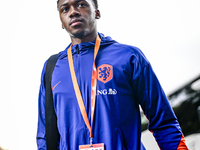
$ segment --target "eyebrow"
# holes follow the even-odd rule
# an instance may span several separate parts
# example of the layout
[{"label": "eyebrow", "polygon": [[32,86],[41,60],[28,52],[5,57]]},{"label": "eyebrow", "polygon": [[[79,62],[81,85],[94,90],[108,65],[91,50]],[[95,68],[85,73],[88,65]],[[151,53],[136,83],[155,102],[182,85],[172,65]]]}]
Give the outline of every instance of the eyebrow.
[{"label": "eyebrow", "polygon": [[[61,9],[61,7],[68,5],[68,2],[67,2],[63,4],[58,8]],[[82,1],[88,2],[85,0],[77,0],[75,1],[76,3]]]}]

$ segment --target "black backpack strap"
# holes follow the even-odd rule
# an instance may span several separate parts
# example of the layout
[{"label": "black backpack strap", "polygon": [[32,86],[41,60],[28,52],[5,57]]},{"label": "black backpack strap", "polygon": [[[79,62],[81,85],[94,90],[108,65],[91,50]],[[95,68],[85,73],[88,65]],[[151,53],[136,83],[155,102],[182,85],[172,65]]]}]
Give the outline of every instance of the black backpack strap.
[{"label": "black backpack strap", "polygon": [[58,132],[57,123],[57,118],[55,113],[54,106],[52,90],[51,86],[52,74],[56,63],[58,58],[58,54],[54,54],[56,55],[52,55],[48,60],[46,66],[45,83],[45,117],[46,135],[46,142],[47,150],[57,150],[59,149],[59,145],[60,136]]}]

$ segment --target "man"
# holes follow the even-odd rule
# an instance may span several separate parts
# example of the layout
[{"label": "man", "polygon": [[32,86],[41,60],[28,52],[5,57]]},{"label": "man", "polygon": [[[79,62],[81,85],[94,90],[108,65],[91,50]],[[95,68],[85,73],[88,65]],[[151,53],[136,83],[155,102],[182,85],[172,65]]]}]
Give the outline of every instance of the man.
[{"label": "man", "polygon": [[[58,8],[63,28],[69,33],[71,40],[71,44],[63,51],[59,53],[59,57],[52,75],[52,87],[54,102],[54,106],[57,118],[58,131],[60,135],[59,150],[74,150],[83,149],[89,145],[95,147],[102,147],[108,150],[143,150],[145,149],[141,141],[141,124],[139,106],[140,104],[149,121],[149,129],[153,134],[159,146],[162,150],[187,150],[179,124],[161,87],[157,78],[152,69],[150,64],[142,52],[138,48],[118,43],[109,37],[104,37],[104,35],[97,32],[96,19],[100,19],[100,13],[96,0],[58,0]],[[46,62],[42,74],[39,98],[39,116],[37,138],[38,150],[46,149],[45,117],[44,113],[45,89],[44,85]]]}]

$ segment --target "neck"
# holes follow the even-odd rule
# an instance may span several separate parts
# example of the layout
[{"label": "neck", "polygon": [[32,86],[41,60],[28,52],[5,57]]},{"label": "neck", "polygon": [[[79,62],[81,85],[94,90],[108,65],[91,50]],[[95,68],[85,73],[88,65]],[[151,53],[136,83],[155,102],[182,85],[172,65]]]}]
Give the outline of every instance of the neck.
[{"label": "neck", "polygon": [[96,39],[94,38],[96,38],[98,33],[96,32],[94,32],[92,33],[82,37],[78,37],[70,36],[73,46],[74,45],[87,42],[91,42],[92,41]]}]

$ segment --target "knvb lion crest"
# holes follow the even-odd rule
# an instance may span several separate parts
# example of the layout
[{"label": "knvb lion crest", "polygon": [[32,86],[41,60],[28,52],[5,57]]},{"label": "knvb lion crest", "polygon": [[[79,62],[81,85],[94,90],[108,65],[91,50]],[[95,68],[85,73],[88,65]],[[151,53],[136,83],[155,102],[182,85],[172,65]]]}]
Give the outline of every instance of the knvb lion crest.
[{"label": "knvb lion crest", "polygon": [[112,66],[107,64],[104,64],[102,65],[97,68],[98,74],[98,80],[104,83],[108,82],[109,81],[113,78],[113,67]]}]

